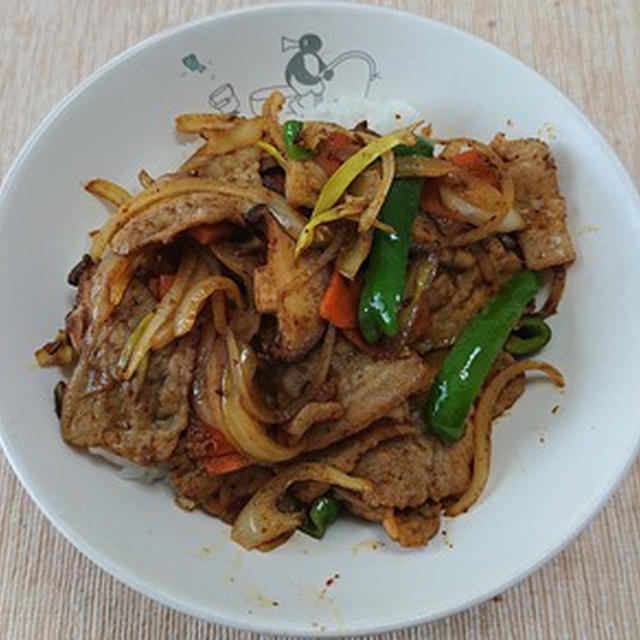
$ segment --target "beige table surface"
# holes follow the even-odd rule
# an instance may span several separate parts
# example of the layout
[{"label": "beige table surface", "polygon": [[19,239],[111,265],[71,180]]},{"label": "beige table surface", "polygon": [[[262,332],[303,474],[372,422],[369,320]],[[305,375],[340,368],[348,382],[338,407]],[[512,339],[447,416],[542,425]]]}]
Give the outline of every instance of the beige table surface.
[{"label": "beige table surface", "polygon": [[[578,104],[614,146],[636,181],[640,184],[640,0],[399,0],[376,3],[395,6],[456,25],[497,44],[546,76]],[[15,640],[61,638],[209,638],[248,639],[251,634],[214,626],[164,607],[120,584],[83,557],[45,520],[18,482],[4,458],[0,454],[0,638]],[[388,638],[640,638],[640,463],[636,466],[591,526],[563,553],[542,570],[496,599],[438,623],[382,636]],[[255,3],[236,0],[101,0],[0,0],[0,177],[5,174],[14,156],[39,121],[71,88],[115,54],[159,30],[217,11]]]}]

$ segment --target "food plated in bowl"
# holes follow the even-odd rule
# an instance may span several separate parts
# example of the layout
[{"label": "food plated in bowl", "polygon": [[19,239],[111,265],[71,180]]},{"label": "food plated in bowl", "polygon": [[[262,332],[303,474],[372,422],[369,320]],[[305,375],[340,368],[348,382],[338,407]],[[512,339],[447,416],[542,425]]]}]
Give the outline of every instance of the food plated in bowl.
[{"label": "food plated in bowl", "polygon": [[[144,168],[138,175],[142,190],[135,194],[103,178],[91,180],[85,189],[115,207],[67,281],[78,289],[75,303],[56,339],[35,352],[40,365],[73,366],[70,381],[56,384],[55,401],[64,440],[127,466],[137,465],[142,477],[167,475],[181,507],[201,509],[232,524],[232,538],[246,549],[271,549],[285,542],[298,528],[320,539],[343,506],[356,517],[381,523],[390,537],[404,547],[423,546],[438,532],[442,510],[452,517],[466,511],[479,497],[489,475],[491,423],[524,392],[524,371],[539,370],[564,387],[562,375],[548,364],[523,359],[543,349],[552,334],[544,319],[556,312],[564,286],[565,269],[576,258],[550,150],[540,139],[509,140],[499,133],[489,145],[470,138],[435,140],[416,133],[419,123],[380,136],[363,120],[352,130],[328,121],[278,120],[286,99],[275,90],[255,118],[221,114],[181,114],[175,119],[178,132],[199,135],[205,142],[175,171],[153,179]],[[537,311],[534,299],[546,271],[553,281],[548,301]]]},{"label": "food plated in bowl", "polygon": [[[637,398],[638,360],[628,354],[640,338],[634,274],[638,274],[638,196],[615,156],[586,119],[558,92],[530,70],[489,45],[443,25],[391,11],[354,6],[298,3],[217,16],[157,37],[122,55],[82,86],[48,118],[23,151],[6,179],[0,198],[0,299],[4,300],[0,336],[0,439],[13,467],[42,510],[79,549],[119,579],[158,600],[207,619],[252,629],[314,635],[372,631],[413,624],[457,611],[501,591],[549,559],[578,532],[601,505],[634,456],[638,439]],[[549,384],[532,381],[512,408],[495,425],[488,485],[467,516],[443,519],[440,532],[425,549],[403,549],[377,524],[351,518],[346,510],[320,541],[298,531],[270,553],[244,552],[230,537],[230,527],[199,509],[189,512],[174,507],[170,485],[123,482],[101,458],[81,454],[62,440],[50,396],[61,373],[32,367],[31,352],[50,337],[74,301],[64,280],[74,262],[87,251],[86,232],[106,223],[105,207],[81,187],[97,176],[107,177],[134,195],[142,190],[135,177],[142,166],[156,179],[179,168],[193,152],[194,134],[173,134],[175,114],[230,111],[257,117],[275,85],[288,100],[279,122],[305,119],[299,104],[318,101],[312,120],[338,121],[328,113],[334,100],[347,95],[357,105],[366,97],[375,105],[400,97],[416,109],[385,129],[369,106],[347,128],[371,114],[369,126],[382,135],[409,126],[421,117],[434,124],[430,137],[447,140],[465,135],[489,143],[500,130],[511,140],[544,136],[557,163],[559,190],[566,198],[568,222],[577,257],[571,267],[559,313],[547,320],[554,336],[538,357],[558,367],[568,384],[560,395]],[[298,42],[310,32],[322,39],[318,54],[334,73],[331,79],[315,78],[313,86],[286,80],[285,70],[297,53],[282,36]],[[309,251],[325,250],[321,236]],[[247,40],[260,55],[248,55]],[[421,59],[421,65],[406,65],[406,59]]]}]

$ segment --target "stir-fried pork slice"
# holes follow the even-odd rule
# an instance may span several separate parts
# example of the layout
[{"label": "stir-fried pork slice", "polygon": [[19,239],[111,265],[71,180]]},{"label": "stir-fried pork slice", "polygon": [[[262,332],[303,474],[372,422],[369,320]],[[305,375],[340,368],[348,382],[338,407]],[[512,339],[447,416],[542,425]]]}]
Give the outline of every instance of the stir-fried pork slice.
[{"label": "stir-fried pork slice", "polygon": [[315,205],[321,190],[328,178],[327,174],[319,165],[312,161],[295,161],[289,160],[287,167],[285,186],[285,195],[290,204],[295,207],[303,206],[312,209]]},{"label": "stir-fried pork slice", "polygon": [[189,407],[188,395],[193,373],[196,332],[175,341],[161,350],[151,353],[143,383],[136,375],[129,381],[120,381],[117,375],[118,360],[128,338],[138,323],[154,307],[155,299],[144,285],[134,280],[130,285],[120,305],[90,343],[84,344],[79,361],[64,397],[62,413],[62,434],[66,441],[77,446],[100,446],[142,465],[167,460],[174,451],[180,434],[187,426]]},{"label": "stir-fried pork slice", "polygon": [[572,241],[567,228],[566,211],[566,203],[563,197],[558,196],[544,201],[541,205],[533,209],[529,209],[523,214],[527,223],[527,228],[519,234],[519,241],[528,267],[538,270],[565,264],[574,261],[576,256]]},{"label": "stir-fried pork slice", "polygon": [[218,485],[203,501],[201,506],[206,512],[219,518],[228,523],[233,523],[242,509],[252,496],[273,476],[273,472],[267,468],[255,465],[221,476]]},{"label": "stir-fried pork slice", "polygon": [[359,351],[344,339],[338,339],[331,362],[330,378],[335,380],[337,390],[335,400],[343,406],[344,414],[340,419],[315,425],[308,430],[306,437],[306,450],[322,449],[337,441],[357,433],[404,403],[407,398],[425,386],[427,380],[434,378],[437,369],[431,370],[416,353],[410,352],[391,359],[374,359],[370,356]]},{"label": "stir-fried pork slice", "polygon": [[435,349],[452,344],[462,330],[474,316],[498,290],[503,283],[521,270],[522,266],[521,261],[515,253],[506,249],[498,239],[492,239],[476,250],[482,255],[486,264],[485,271],[489,269],[492,273],[492,280],[488,282],[480,261],[469,262],[467,270],[459,267],[443,269],[427,293],[427,298],[431,315],[431,323],[423,335],[422,342],[428,348]]},{"label": "stir-fried pork slice", "polygon": [[373,485],[373,491],[365,497],[367,503],[374,507],[392,507],[400,509],[419,506],[428,501],[439,502],[448,497],[462,494],[467,488],[471,478],[471,463],[473,455],[473,429],[468,426],[462,438],[451,444],[444,443],[438,438],[416,432],[412,435],[408,435],[384,442],[364,455],[352,471],[353,475],[370,480]]},{"label": "stir-fried pork slice", "polygon": [[[330,446],[322,450],[313,452],[304,457],[306,461],[321,462],[334,467],[346,473],[351,473],[358,462],[366,452],[384,441],[414,432],[414,426],[407,424],[400,424],[386,420],[382,420],[363,431]],[[324,493],[329,487],[320,483],[311,482],[299,484],[294,490],[297,498],[305,503],[309,503]]]},{"label": "stir-fried pork slice", "polygon": [[150,207],[127,222],[115,235],[111,244],[114,252],[121,255],[127,255],[136,251],[147,245],[159,243],[166,244],[170,243],[178,233],[199,225],[226,221],[239,225],[244,225],[244,216],[254,205],[247,199],[213,193],[193,193],[170,198]]},{"label": "stir-fried pork slice", "polygon": [[519,234],[519,242],[524,254],[527,267],[538,270],[571,262],[575,259],[575,251],[567,226],[565,201],[559,193],[556,175],[556,169],[547,144],[539,140],[531,139],[508,140],[500,133],[490,145],[505,162],[507,172],[514,181],[516,204],[523,215],[528,227]]},{"label": "stir-fried pork slice", "polygon": [[271,353],[276,357],[288,360],[294,360],[306,354],[322,336],[325,324],[319,315],[319,307],[330,277],[330,267],[324,267],[311,277],[298,285],[295,281],[296,274],[300,274],[316,260],[318,255],[310,251],[302,255],[296,260],[294,254],[294,242],[281,228],[273,218],[267,217],[268,245],[267,263],[254,271],[255,302],[257,310],[261,313],[275,313],[278,324],[278,333]]}]

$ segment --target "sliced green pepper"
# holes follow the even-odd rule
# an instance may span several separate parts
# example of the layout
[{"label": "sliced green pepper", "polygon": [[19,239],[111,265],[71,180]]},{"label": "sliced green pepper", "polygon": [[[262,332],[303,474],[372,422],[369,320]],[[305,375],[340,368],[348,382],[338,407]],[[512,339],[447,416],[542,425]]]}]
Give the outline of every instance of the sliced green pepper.
[{"label": "sliced green pepper", "polygon": [[340,503],[337,499],[330,495],[325,494],[314,501],[309,510],[304,524],[300,526],[301,530],[311,536],[320,539],[325,535],[327,529],[337,518],[340,508]]},{"label": "sliced green pepper", "polygon": [[523,316],[505,343],[505,350],[515,356],[523,356],[530,355],[542,349],[551,339],[551,330],[545,321],[536,316]]},{"label": "sliced green pepper", "polygon": [[313,157],[314,152],[302,146],[297,143],[298,138],[303,128],[304,124],[302,121],[290,120],[283,124],[282,130],[287,156],[294,160],[304,160]]},{"label": "sliced green pepper", "polygon": [[[393,228],[395,233],[386,233],[376,229],[365,274],[365,281],[359,304],[359,326],[365,340],[370,343],[376,342],[382,334],[392,338],[398,331],[398,311],[401,304],[404,290],[408,255],[411,242],[411,231],[423,184],[423,178],[402,178],[394,180],[379,215],[379,220]],[[418,138],[419,142],[413,147],[397,146],[394,151],[400,149],[402,155],[412,154],[432,157],[433,147],[426,139]]]},{"label": "sliced green pepper", "polygon": [[429,430],[448,440],[455,440],[461,437],[464,431],[464,423],[473,402],[480,390],[492,365],[526,306],[539,290],[540,284],[538,276],[533,271],[525,271],[518,274],[502,286],[500,290],[470,322],[460,334],[444,362],[431,387],[424,410],[425,419]]},{"label": "sliced green pepper", "polygon": [[427,157],[433,157],[434,146],[431,141],[421,136],[416,136],[416,143],[413,145],[409,145],[403,144],[399,145],[394,148],[394,154],[397,156],[408,156],[421,155]]}]

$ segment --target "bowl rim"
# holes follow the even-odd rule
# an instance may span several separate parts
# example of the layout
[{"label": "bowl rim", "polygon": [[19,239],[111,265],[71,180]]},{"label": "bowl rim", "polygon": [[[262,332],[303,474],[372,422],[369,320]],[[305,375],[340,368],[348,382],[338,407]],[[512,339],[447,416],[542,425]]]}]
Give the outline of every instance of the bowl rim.
[{"label": "bowl rim", "polygon": [[[42,135],[65,111],[71,103],[109,72],[147,48],[167,38],[198,26],[247,14],[275,13],[285,10],[325,9],[402,16],[471,40],[504,56],[517,67],[535,76],[551,90],[586,131],[616,172],[640,212],[640,195],[629,172],[609,143],[581,109],[553,83],[513,55],[481,37],[441,21],[411,12],[390,7],[356,3],[340,0],[281,0],[273,3],[218,11],[162,30],[121,51],[91,73],[63,97],[42,119],[27,139],[10,165],[0,185],[0,235],[9,213],[4,204],[12,190],[14,178],[22,169]],[[156,602],[210,623],[219,624],[241,630],[290,636],[317,637],[333,637],[336,631],[318,629],[283,631],[277,626],[212,612],[174,599],[152,584],[140,579],[133,572],[94,548],[91,542],[75,530],[40,493],[31,480],[28,466],[6,438],[0,405],[0,447],[22,486],[51,524],[84,556],[122,583]],[[360,636],[365,634],[397,630],[435,621],[471,608],[510,588],[541,568],[573,542],[593,520],[626,476],[640,451],[640,422],[634,447],[630,449],[625,460],[612,474],[602,492],[587,501],[574,519],[570,533],[563,536],[544,553],[521,568],[513,571],[513,575],[499,585],[489,588],[462,602],[429,613],[391,619],[386,623],[349,629],[339,633]]]}]

